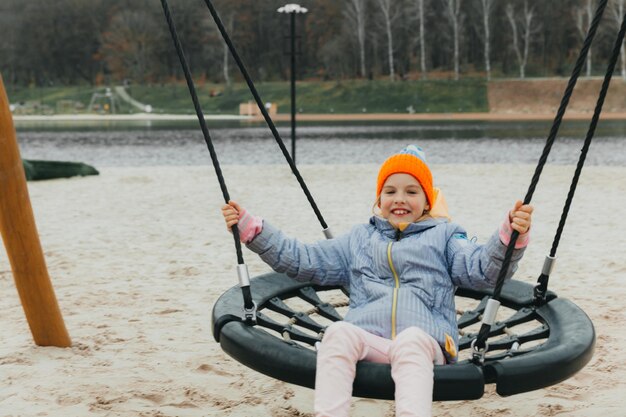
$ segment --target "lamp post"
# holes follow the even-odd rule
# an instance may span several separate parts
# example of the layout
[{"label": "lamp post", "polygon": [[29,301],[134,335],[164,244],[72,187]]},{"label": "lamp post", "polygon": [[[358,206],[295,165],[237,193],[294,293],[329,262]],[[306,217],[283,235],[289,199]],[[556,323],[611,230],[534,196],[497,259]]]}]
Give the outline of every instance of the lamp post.
[{"label": "lamp post", "polygon": [[290,41],[291,71],[291,129],[292,151],[291,155],[295,164],[296,156],[296,133],[295,135],[296,127],[295,121],[296,109],[296,92],[295,88],[296,74],[296,39],[295,18],[296,14],[304,14],[309,10],[297,4],[287,4],[276,10],[280,13],[285,13],[290,14]]}]

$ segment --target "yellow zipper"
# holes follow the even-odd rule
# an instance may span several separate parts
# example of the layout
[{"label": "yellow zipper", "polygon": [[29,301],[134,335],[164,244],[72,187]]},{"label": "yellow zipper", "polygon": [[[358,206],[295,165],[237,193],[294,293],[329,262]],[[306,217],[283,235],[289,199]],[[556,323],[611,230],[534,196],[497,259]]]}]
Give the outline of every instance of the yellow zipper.
[{"label": "yellow zipper", "polygon": [[393,241],[388,244],[387,252],[388,262],[391,270],[394,277],[395,283],[392,305],[391,330],[391,338],[395,340],[396,334],[396,312],[397,308],[398,292],[400,284],[398,275],[395,269],[393,264],[391,252]]}]

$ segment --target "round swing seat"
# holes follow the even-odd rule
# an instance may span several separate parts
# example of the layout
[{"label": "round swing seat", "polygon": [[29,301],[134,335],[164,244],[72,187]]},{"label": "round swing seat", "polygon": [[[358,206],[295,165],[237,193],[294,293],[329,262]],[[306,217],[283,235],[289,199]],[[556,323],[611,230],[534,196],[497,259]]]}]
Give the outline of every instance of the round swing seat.
[{"label": "round swing seat", "polygon": [[[506,396],[543,388],[560,382],[570,377],[586,365],[592,356],[595,343],[595,329],[587,315],[576,305],[549,292],[544,305],[535,308],[533,304],[533,285],[513,280],[506,283],[501,294],[501,304],[511,310],[511,316],[498,322],[491,329],[488,352],[483,365],[477,365],[469,360],[470,345],[475,335],[471,327],[478,325],[491,292],[459,289],[456,295],[458,304],[472,302],[476,307],[459,314],[458,323],[460,331],[459,349],[461,358],[457,364],[434,366],[434,401],[479,399],[484,394],[485,384],[494,384],[498,395]],[[244,365],[276,379],[310,388],[314,388],[316,361],[315,343],[320,341],[319,335],[329,323],[342,319],[341,313],[327,299],[346,298],[344,290],[338,287],[323,287],[295,281],[283,274],[270,273],[251,279],[251,292],[258,307],[256,325],[250,325],[242,321],[243,301],[239,286],[232,287],[219,298],[213,308],[212,323],[213,335],[225,352]],[[394,385],[390,371],[390,366],[362,361],[358,363],[353,389],[353,396],[390,400],[394,398]]]}]

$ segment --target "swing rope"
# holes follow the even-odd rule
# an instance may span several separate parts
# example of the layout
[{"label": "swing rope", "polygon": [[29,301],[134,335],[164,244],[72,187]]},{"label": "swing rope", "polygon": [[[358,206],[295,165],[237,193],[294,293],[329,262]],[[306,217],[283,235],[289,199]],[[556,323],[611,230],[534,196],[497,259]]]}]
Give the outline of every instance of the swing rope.
[{"label": "swing rope", "polygon": [[[603,14],[609,0],[601,0],[598,6],[565,91],[541,156],[532,179],[527,193],[524,199],[524,204],[530,203],[538,182],[559,129],[564,115],[585,62],[589,50]],[[519,236],[519,232],[513,231],[493,293],[485,311],[481,327],[476,338],[472,343],[474,362],[483,363],[485,354],[488,348],[487,341],[492,326],[495,322],[496,313],[500,303],[501,294],[516,242]],[[553,245],[554,254],[561,235],[582,167],[584,163],[590,142],[593,137],[597,123],[613,72],[617,58],[614,50],[598,101],[587,137],[570,190],[555,239],[556,245]],[[542,275],[548,276],[552,263],[547,268],[544,264]],[[546,285],[540,284],[538,292],[543,290],[547,291],[547,279],[544,279]],[[617,38],[623,40],[623,35],[621,31]],[[619,46],[617,51],[619,55]],[[551,261],[555,258],[552,256]]]},{"label": "swing rope", "polygon": [[273,135],[293,173],[301,187],[315,214],[318,219],[327,238],[331,238],[332,235],[305,182],[296,166],[266,109],[260,96],[245,66],[228,34],[215,8],[210,0],[205,0],[206,5],[234,59],[242,74],[256,102],[258,107]]},{"label": "swing rope", "polygon": [[[568,214],[586,158],[592,140],[594,136],[601,112],[618,59],[626,33],[626,13],[623,18],[619,32],[614,45],[610,61],[603,82],[593,115],[579,159],[574,176],[561,217],[548,259],[550,264],[556,258],[556,254],[561,236],[567,219]],[[535,290],[535,294],[536,304],[542,304],[545,300],[549,278],[549,272],[552,267],[546,267],[538,279],[538,284]]]},{"label": "swing rope", "polygon": [[[173,22],[167,0],[161,0],[162,6],[168,25],[185,77],[187,84],[201,129],[210,154],[211,158],[225,202],[228,204],[230,198],[226,184],[222,173],[217,155],[214,148],[196,91],[189,67],[180,42],[174,22]],[[240,284],[244,301],[244,318],[246,321],[255,320],[256,308],[251,296],[249,277],[247,273],[247,268],[244,262],[238,227],[235,225],[231,228],[235,245],[238,267],[238,272]]]}]

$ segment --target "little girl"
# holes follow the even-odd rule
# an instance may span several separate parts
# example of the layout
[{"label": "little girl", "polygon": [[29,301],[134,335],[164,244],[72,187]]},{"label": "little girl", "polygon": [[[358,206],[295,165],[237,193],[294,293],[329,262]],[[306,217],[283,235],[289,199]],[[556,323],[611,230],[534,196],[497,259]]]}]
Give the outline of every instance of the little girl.
[{"label": "little girl", "polygon": [[348,416],[356,365],[359,360],[390,364],[395,387],[396,416],[431,416],[434,364],[454,363],[457,359],[458,334],[454,298],[456,287],[479,288],[494,286],[513,230],[520,232],[507,277],[512,275],[527,243],[533,208],[518,201],[507,215],[505,221],[484,246],[467,239],[465,229],[434,214],[445,211],[445,204],[433,184],[432,175],[421,148],[411,145],[386,160],[380,168],[377,181],[375,214],[367,224],[357,225],[347,234],[335,239],[306,244],[287,237],[279,230],[263,220],[248,213],[233,201],[221,208],[228,228],[237,223],[242,241],[275,270],[301,281],[311,281],[318,284],[350,286],[350,306],[344,320],[328,326],[318,351],[314,406],[316,416]]}]

